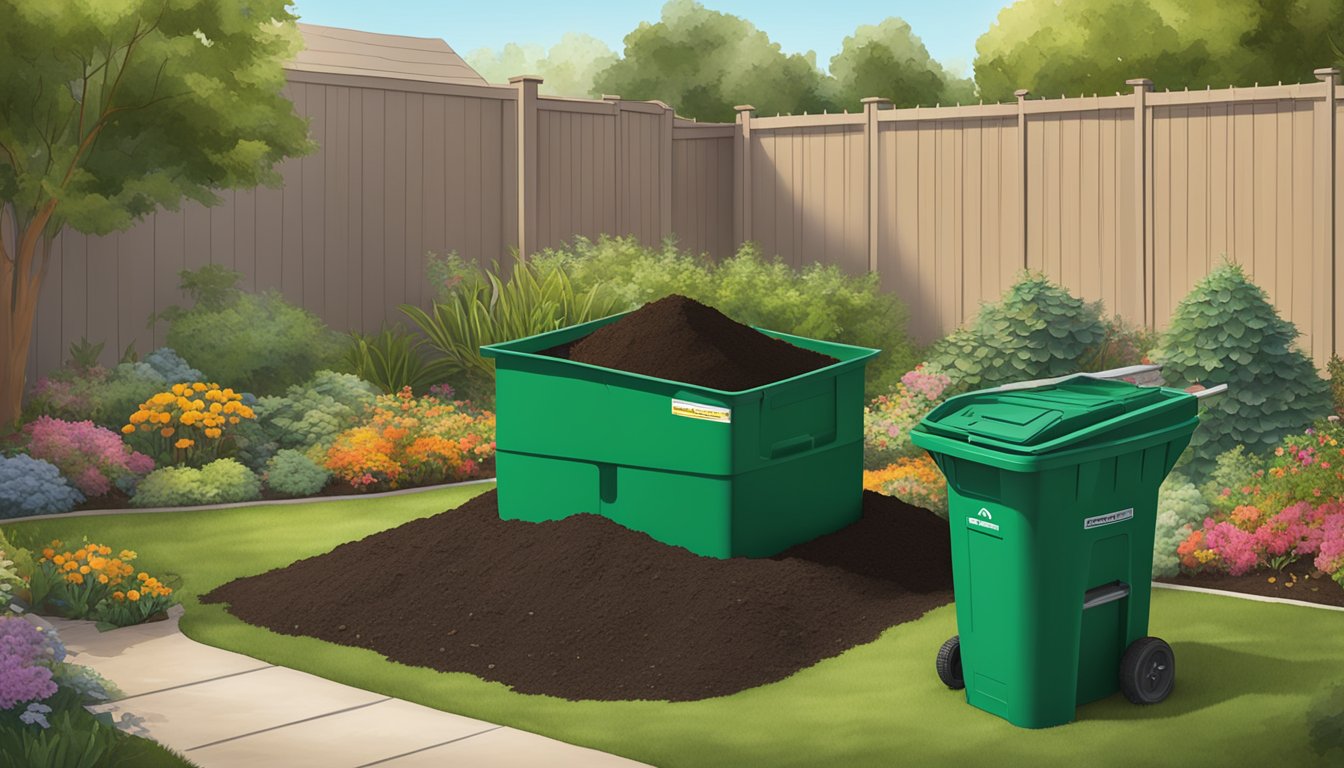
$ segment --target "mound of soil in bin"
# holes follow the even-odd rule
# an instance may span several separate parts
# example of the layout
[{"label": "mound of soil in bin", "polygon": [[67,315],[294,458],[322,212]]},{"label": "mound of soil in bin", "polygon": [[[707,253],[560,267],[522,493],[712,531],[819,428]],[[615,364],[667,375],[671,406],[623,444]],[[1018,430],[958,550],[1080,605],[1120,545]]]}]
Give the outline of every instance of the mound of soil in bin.
[{"label": "mound of soil in bin", "polygon": [[662,543],[593,514],[540,523],[499,520],[495,492],[490,490],[458,508],[379,533],[283,568],[225,584],[202,598],[206,603],[228,603],[228,611],[245,621],[287,635],[304,635],[372,650],[406,664],[474,674],[524,693],[597,700],[649,699],[683,701],[725,695],[778,680],[857,645],[875,640],[882,631],[952,601],[948,523],[929,512],[874,493],[865,493],[862,520],[840,531],[768,559],[711,559]]},{"label": "mound of soil in bin", "polygon": [[836,363],[837,359],[772,338],[737,322],[710,307],[683,296],[674,294],[650,303],[615,322],[573,342],[544,351],[545,354],[599,366],[726,391],[744,390],[786,379]]},{"label": "mound of soil in bin", "polygon": [[[1285,567],[1280,574],[1266,569],[1239,576],[1214,573],[1182,574],[1172,578],[1159,579],[1160,582],[1295,600],[1334,606],[1344,607],[1344,589],[1329,576],[1315,569],[1312,558],[1308,557]],[[1272,583],[1267,580],[1271,577],[1276,580]]]}]

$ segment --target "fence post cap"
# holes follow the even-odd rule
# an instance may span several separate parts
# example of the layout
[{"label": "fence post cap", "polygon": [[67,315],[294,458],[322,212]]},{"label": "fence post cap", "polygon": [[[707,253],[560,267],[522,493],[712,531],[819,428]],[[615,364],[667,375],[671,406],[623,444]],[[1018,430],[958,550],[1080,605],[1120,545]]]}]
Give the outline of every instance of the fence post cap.
[{"label": "fence post cap", "polygon": [[616,94],[602,94],[600,98],[604,101],[617,101],[621,100],[621,96]]},{"label": "fence post cap", "polygon": [[757,109],[752,105],[737,105],[732,108],[737,112],[751,112]]},{"label": "fence post cap", "polygon": [[886,104],[891,104],[891,100],[884,97],[868,97],[861,99],[861,104],[875,104],[879,105]]},{"label": "fence post cap", "polygon": [[1018,89],[1014,91],[1014,96],[1019,100],[1023,99],[1031,93],[1028,89]]},{"label": "fence post cap", "polygon": [[538,84],[544,82],[543,78],[537,75],[526,74],[510,77],[508,81],[511,84],[517,84],[521,82],[534,82]]},{"label": "fence post cap", "polygon": [[1325,81],[1339,78],[1341,70],[1337,67],[1327,67],[1325,68],[1319,68],[1314,70],[1314,74],[1318,80]]},{"label": "fence post cap", "polygon": [[1136,91],[1141,89],[1144,90],[1151,90],[1153,86],[1152,80],[1145,78],[1133,78],[1125,81],[1125,84],[1134,87]]}]

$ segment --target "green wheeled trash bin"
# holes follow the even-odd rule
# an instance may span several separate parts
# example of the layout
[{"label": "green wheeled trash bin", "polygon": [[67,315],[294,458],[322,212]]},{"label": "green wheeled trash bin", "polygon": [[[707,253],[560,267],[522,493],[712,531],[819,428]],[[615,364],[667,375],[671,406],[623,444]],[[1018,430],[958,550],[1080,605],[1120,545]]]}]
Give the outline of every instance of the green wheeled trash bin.
[{"label": "green wheeled trash bin", "polygon": [[[965,688],[968,703],[1021,727],[1040,728],[1072,722],[1077,706],[1123,691],[1134,703],[1155,703],[1167,697],[1174,683],[1174,654],[1164,641],[1148,636],[1152,560],[1158,490],[1198,425],[1197,395],[1169,388],[1143,387],[1105,377],[1145,369],[1135,367],[1101,374],[1083,374],[968,393],[948,399],[911,431],[912,441],[929,452],[947,478],[958,635],[944,644],[937,657],[937,673],[950,688]],[[1198,394],[1216,394],[1222,386]]]}]

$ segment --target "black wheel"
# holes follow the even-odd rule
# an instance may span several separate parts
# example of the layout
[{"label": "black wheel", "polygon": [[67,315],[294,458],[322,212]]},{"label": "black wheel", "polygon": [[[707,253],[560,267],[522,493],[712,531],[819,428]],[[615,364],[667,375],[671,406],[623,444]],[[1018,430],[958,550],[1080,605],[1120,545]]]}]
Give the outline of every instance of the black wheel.
[{"label": "black wheel", "polygon": [[963,676],[959,635],[949,639],[941,646],[936,659],[936,670],[941,681],[950,689],[959,690],[965,687]]},{"label": "black wheel", "polygon": [[1120,665],[1119,682],[1122,692],[1132,703],[1146,705],[1161,702],[1169,696],[1174,687],[1175,675],[1174,653],[1166,641],[1153,637],[1144,637],[1131,644],[1123,655]]}]

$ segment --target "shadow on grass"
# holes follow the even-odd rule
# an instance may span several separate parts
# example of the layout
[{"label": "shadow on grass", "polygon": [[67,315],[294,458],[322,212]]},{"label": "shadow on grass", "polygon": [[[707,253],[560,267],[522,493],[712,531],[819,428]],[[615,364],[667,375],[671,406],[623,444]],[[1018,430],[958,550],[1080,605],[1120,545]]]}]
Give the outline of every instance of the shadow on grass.
[{"label": "shadow on grass", "polygon": [[1317,685],[1322,674],[1335,662],[1330,660],[1292,661],[1261,653],[1238,650],[1224,646],[1195,642],[1172,642],[1176,662],[1176,685],[1169,698],[1160,704],[1148,706],[1133,705],[1119,693],[1100,701],[1079,707],[1078,721],[1136,721],[1169,719],[1200,711],[1247,695],[1292,694]]}]

